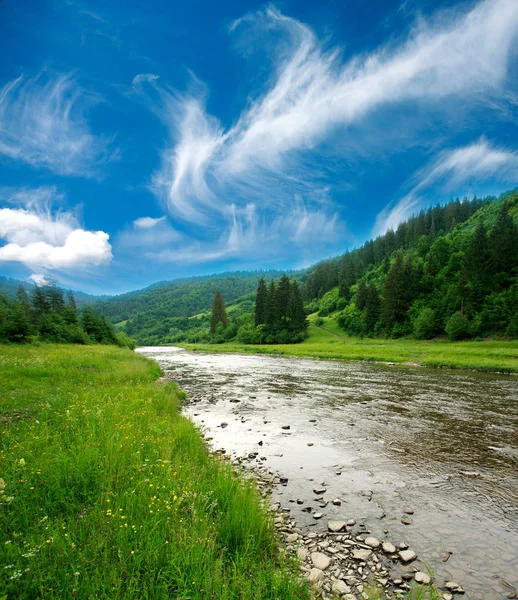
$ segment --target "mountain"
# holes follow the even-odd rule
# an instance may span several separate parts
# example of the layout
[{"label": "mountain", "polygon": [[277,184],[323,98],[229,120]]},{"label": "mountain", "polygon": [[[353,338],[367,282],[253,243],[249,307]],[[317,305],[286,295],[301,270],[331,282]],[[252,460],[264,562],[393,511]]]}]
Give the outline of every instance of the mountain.
[{"label": "mountain", "polygon": [[261,277],[268,279],[281,276],[283,272],[273,271],[238,271],[226,273],[181,279],[168,282],[159,282],[147,288],[113,297],[92,305],[95,311],[106,316],[108,320],[138,340],[140,344],[150,345],[180,341],[177,336],[178,332],[190,331],[194,342],[199,340],[196,330],[205,328],[209,318],[208,314],[216,289],[220,291],[230,313],[236,316],[246,310],[253,311],[254,301],[253,294]]},{"label": "mountain", "polygon": [[[448,335],[452,339],[491,336],[518,336],[518,191],[511,191],[498,198],[458,200],[423,211],[382,235],[339,257],[320,262],[307,270],[289,273],[301,284],[306,314],[316,314],[312,319],[331,319],[350,335],[391,337],[410,336],[425,338]],[[218,337],[218,341],[243,340],[254,337],[255,291],[260,278],[278,278],[281,272],[256,272],[227,273],[156,284],[143,290],[111,298],[95,304],[93,308],[144,345],[212,341],[209,333],[210,309],[215,290],[219,289],[227,306],[230,324]]]},{"label": "mountain", "polygon": [[[22,286],[29,294],[34,290],[35,285],[26,281],[0,276],[0,294],[5,296],[11,300],[14,300],[19,286]],[[72,293],[78,305],[89,305],[104,299],[110,298],[106,295],[93,295],[80,291],[74,290],[70,290]]]}]

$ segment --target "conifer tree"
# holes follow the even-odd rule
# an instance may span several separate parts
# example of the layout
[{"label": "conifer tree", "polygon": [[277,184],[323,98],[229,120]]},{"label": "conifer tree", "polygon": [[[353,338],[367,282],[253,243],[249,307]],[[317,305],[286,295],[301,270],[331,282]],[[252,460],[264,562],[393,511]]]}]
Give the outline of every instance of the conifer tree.
[{"label": "conifer tree", "polygon": [[265,281],[262,276],[258,284],[256,299],[255,312],[255,326],[266,324],[268,315],[268,290]]},{"label": "conifer tree", "polygon": [[20,285],[17,290],[16,295],[16,300],[20,305],[26,317],[28,318],[30,314],[30,303],[28,294],[25,288]]},{"label": "conifer tree", "polygon": [[276,286],[273,278],[268,288],[267,316],[266,324],[271,328],[273,328],[277,321],[277,301]]},{"label": "conifer tree", "polygon": [[283,275],[277,284],[276,295],[277,324],[281,328],[283,328],[283,324],[288,316],[288,304],[290,299],[291,285],[289,278],[285,275]]},{"label": "conifer tree", "polygon": [[221,294],[219,290],[215,291],[212,308],[212,312],[210,324],[210,331],[212,335],[215,333],[217,325],[222,322],[223,327],[227,327],[229,323],[223,299]]}]

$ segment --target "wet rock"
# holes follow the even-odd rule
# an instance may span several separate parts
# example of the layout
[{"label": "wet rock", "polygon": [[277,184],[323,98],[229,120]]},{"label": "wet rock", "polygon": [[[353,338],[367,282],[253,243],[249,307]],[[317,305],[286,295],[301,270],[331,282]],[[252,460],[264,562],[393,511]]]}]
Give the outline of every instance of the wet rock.
[{"label": "wet rock", "polygon": [[346,525],[347,524],[343,521],[332,521],[328,522],[328,530],[332,532],[339,532],[345,529]]},{"label": "wet rock", "polygon": [[416,559],[417,557],[416,553],[412,550],[403,550],[399,552],[399,558],[400,558],[402,562],[407,563],[412,561]]},{"label": "wet rock", "polygon": [[412,515],[414,514],[414,510],[410,508],[404,508],[403,511],[403,513],[410,515]]},{"label": "wet rock", "polygon": [[284,477],[280,477],[279,480],[279,482],[283,485],[287,485],[288,481],[289,481],[288,478]]},{"label": "wet rock", "polygon": [[426,585],[430,583],[431,582],[431,578],[428,574],[421,571],[418,571],[414,576],[415,581],[420,584],[424,584]]},{"label": "wet rock", "polygon": [[408,549],[408,544],[404,543],[406,542],[402,542],[399,544],[399,548],[400,550],[404,550]]},{"label": "wet rock", "polygon": [[234,398],[230,399],[230,402],[233,403],[237,403],[241,402],[241,400],[236,398]]},{"label": "wet rock", "polygon": [[453,595],[449,593],[445,592],[447,593],[443,593],[442,596],[443,600],[453,600]]},{"label": "wet rock", "polygon": [[311,560],[315,568],[319,569],[323,571],[328,568],[331,562],[330,558],[324,554],[319,552],[312,552],[311,555]]},{"label": "wet rock", "polygon": [[315,423],[318,421],[315,419],[310,419],[309,422],[311,423]]},{"label": "wet rock", "polygon": [[445,588],[450,591],[456,591],[460,586],[457,582],[453,581],[449,581],[445,583]]},{"label": "wet rock", "polygon": [[314,513],[313,516],[314,519],[318,519],[317,520],[322,518],[323,514],[321,513]]},{"label": "wet rock", "polygon": [[280,429],[286,430],[290,430],[290,425],[284,425],[280,427],[282,428]]},{"label": "wet rock", "polygon": [[311,584],[316,584],[320,582],[324,579],[324,575],[323,571],[317,568],[312,568],[309,574],[308,581]]},{"label": "wet rock", "polygon": [[226,428],[228,425],[228,423],[224,422],[223,421],[220,425],[221,428]]},{"label": "wet rock", "polygon": [[332,500],[332,504],[336,506],[340,506],[341,504],[341,500],[338,498],[336,498]]},{"label": "wet rock", "polygon": [[307,445],[307,446],[312,447],[314,444],[312,442],[308,442]]},{"label": "wet rock", "polygon": [[327,490],[326,488],[322,487],[317,487],[313,489],[313,491],[316,495],[320,495],[325,493]]},{"label": "wet rock", "polygon": [[412,524],[412,520],[407,516],[405,516],[401,519],[401,523],[408,525]]},{"label": "wet rock", "polygon": [[380,546],[380,542],[377,538],[371,537],[369,537],[365,539],[365,544],[370,547],[376,549],[374,548],[378,548]]},{"label": "wet rock", "polygon": [[352,558],[355,560],[365,562],[369,559],[372,554],[373,553],[369,550],[365,549],[356,549],[352,550]]},{"label": "wet rock", "polygon": [[300,499],[298,499],[297,498],[296,503],[300,505],[304,504],[304,500]]},{"label": "wet rock", "polygon": [[388,554],[392,554],[396,552],[396,548],[392,543],[388,542],[383,542],[382,547],[383,551]]},{"label": "wet rock", "polygon": [[351,527],[355,525],[356,525],[356,521],[353,519],[350,520],[345,524],[350,527]]},{"label": "wet rock", "polygon": [[341,581],[335,581],[332,585],[332,592],[337,595],[342,596],[346,594],[349,594],[351,591],[350,587],[345,584],[345,582]]}]

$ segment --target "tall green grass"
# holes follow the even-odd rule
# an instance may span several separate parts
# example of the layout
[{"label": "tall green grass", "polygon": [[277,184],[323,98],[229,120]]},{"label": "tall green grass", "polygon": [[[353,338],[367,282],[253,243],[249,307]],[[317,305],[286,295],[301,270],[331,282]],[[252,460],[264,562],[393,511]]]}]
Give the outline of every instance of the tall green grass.
[{"label": "tall green grass", "polygon": [[426,366],[468,369],[514,373],[518,373],[518,341],[483,341],[479,342],[421,341],[410,339],[351,338],[345,335],[332,318],[327,318],[320,328],[311,323],[308,330],[309,336],[305,341],[299,344],[269,345],[248,345],[236,343],[220,344],[180,344],[187,349],[214,352],[234,352],[264,354],[272,354],[333,359],[404,363]]},{"label": "tall green grass", "polygon": [[23,600],[76,598],[93,599],[305,599],[309,592],[292,572],[290,564],[279,554],[272,524],[253,485],[235,478],[229,466],[209,455],[194,425],[178,413],[183,395],[172,385],[157,385],[158,365],[127,350],[110,347],[50,346],[0,347],[0,546],[2,554],[0,573],[0,598]]}]

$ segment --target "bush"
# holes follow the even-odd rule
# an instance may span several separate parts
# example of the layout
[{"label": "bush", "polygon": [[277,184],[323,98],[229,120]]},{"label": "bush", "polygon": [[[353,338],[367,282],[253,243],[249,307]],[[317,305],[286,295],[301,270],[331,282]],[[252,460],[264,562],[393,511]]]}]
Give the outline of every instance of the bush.
[{"label": "bush", "polygon": [[430,308],[423,308],[420,312],[414,323],[414,334],[417,339],[430,339],[434,336],[436,327],[435,312]]},{"label": "bush", "polygon": [[510,322],[506,330],[506,336],[513,339],[518,339],[518,317],[515,316]]},{"label": "bush", "polygon": [[456,312],[449,318],[445,328],[445,330],[450,340],[454,341],[467,338],[470,332],[469,322],[464,315],[463,316],[460,312]]}]

